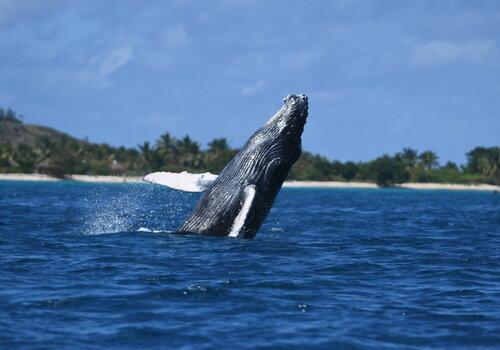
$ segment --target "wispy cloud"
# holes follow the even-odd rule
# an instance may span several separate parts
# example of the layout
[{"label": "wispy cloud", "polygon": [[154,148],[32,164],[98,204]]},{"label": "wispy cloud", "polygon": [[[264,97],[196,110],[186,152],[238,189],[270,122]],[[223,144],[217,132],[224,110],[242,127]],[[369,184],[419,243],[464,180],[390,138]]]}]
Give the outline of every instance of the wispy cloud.
[{"label": "wispy cloud", "polygon": [[247,85],[242,88],[241,93],[243,95],[252,95],[261,92],[265,87],[265,83],[263,80],[259,80],[251,84]]},{"label": "wispy cloud", "polygon": [[112,51],[107,54],[102,58],[98,58],[94,61],[97,68],[96,74],[98,78],[105,79],[133,59],[134,55],[133,48],[130,46],[124,46],[116,49]]},{"label": "wispy cloud", "polygon": [[485,40],[477,41],[468,41],[464,42],[445,40],[436,40],[418,45],[413,52],[413,60],[416,64],[425,65],[436,65],[447,64],[457,62],[478,62],[492,55],[496,49],[496,45],[494,41]]},{"label": "wispy cloud", "polygon": [[131,61],[134,57],[134,48],[130,45],[123,45],[106,52],[93,56],[88,62],[83,70],[77,75],[81,80],[89,82],[102,87],[111,85],[109,80],[112,75]]}]

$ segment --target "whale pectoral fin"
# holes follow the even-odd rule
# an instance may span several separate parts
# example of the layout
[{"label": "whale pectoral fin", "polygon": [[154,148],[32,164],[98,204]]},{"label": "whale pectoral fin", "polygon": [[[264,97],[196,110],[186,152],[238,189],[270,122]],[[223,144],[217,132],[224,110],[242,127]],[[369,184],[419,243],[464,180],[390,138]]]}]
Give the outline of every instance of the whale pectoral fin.
[{"label": "whale pectoral fin", "polygon": [[212,184],[216,180],[218,176],[210,173],[209,172],[201,174],[192,174],[185,171],[180,173],[164,172],[157,172],[149,174],[143,177],[143,181],[166,186],[178,190],[190,192],[202,192]]},{"label": "whale pectoral fin", "polygon": [[248,214],[252,206],[256,193],[256,189],[254,185],[248,185],[243,190],[243,195],[242,204],[239,212],[236,216],[228,236],[231,237],[239,237],[242,233],[242,229],[248,216]]}]

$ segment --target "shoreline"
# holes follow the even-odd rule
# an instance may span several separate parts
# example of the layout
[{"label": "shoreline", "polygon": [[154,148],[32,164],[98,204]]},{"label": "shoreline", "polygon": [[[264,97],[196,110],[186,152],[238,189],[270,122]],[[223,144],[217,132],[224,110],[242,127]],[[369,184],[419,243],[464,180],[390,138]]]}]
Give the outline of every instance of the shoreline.
[{"label": "shoreline", "polygon": [[[124,176],[80,175],[72,175],[63,180],[61,179],[42,174],[1,173],[0,180],[19,181],[44,181],[51,182],[67,180],[90,183],[142,183],[142,177]],[[500,192],[500,186],[485,184],[473,184],[429,183],[405,183],[391,186],[393,188],[427,190],[463,190]],[[289,188],[355,188],[364,189],[368,188],[375,189],[380,187],[373,183],[365,182],[319,181],[285,181],[282,187]]]}]

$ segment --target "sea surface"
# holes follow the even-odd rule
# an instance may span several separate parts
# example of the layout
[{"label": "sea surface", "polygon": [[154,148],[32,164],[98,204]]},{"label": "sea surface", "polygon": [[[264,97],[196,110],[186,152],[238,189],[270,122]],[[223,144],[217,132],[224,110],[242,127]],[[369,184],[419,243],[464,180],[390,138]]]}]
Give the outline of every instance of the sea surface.
[{"label": "sea surface", "polygon": [[496,349],[500,348],[500,195],[486,192],[449,191],[322,189],[282,189],[269,216],[254,240],[177,235],[173,233],[199,198],[199,194],[184,193],[149,184],[88,184],[72,182],[47,183],[0,181],[0,349],[127,349],[131,348],[222,349]]}]

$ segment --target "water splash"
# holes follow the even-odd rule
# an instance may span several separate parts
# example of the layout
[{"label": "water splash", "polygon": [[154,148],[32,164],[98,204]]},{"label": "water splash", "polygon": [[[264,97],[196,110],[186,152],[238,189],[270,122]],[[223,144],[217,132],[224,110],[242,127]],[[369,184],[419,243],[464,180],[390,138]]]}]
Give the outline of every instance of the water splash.
[{"label": "water splash", "polygon": [[134,224],[134,217],[140,210],[140,202],[134,192],[128,192],[111,195],[110,197],[104,196],[100,193],[93,193],[89,200],[93,205],[87,216],[85,223],[85,233],[90,235],[97,234],[114,233],[128,231],[132,231]]},{"label": "water splash", "polygon": [[93,189],[85,199],[87,210],[83,218],[85,235],[94,235],[124,232],[152,232],[157,233],[172,232],[173,228],[177,226],[177,221],[184,216],[185,208],[185,198],[178,198],[184,195],[176,191],[165,190],[156,186],[146,185],[128,186],[119,186],[104,189],[98,188]]}]

